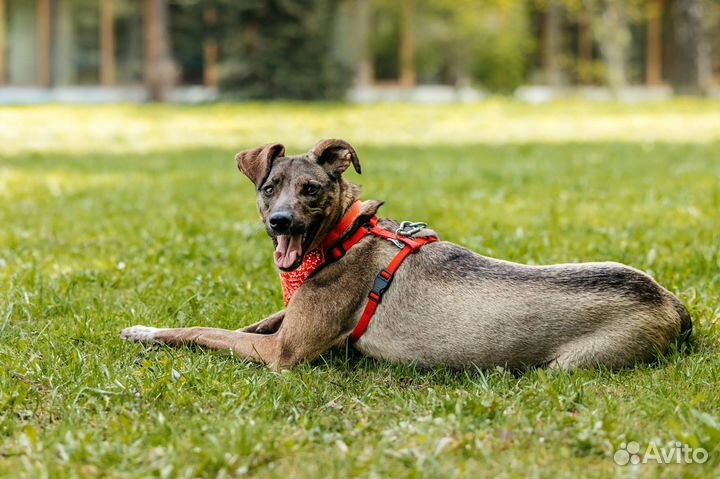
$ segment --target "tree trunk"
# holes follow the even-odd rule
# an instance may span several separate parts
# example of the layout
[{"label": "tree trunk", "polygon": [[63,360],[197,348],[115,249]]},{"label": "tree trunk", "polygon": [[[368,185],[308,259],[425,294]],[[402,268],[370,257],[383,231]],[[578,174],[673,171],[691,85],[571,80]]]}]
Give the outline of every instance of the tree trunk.
[{"label": "tree trunk", "polygon": [[604,60],[606,69],[606,82],[615,95],[627,85],[627,59],[631,38],[628,22],[625,10],[624,0],[602,0],[602,11],[595,15],[594,33]]},{"label": "tree trunk", "polygon": [[115,37],[113,0],[101,0],[100,5],[100,47],[101,51],[100,66],[100,83],[104,86],[111,86],[115,84],[116,67],[115,58]]},{"label": "tree trunk", "polygon": [[646,63],[646,85],[655,86],[662,84],[662,13],[664,0],[650,0],[647,12]]},{"label": "tree trunk", "polygon": [[77,74],[78,72],[74,60],[78,54],[77,45],[77,34],[74,23],[76,13],[69,2],[55,2],[55,7],[53,13],[53,32],[52,77],[54,85],[72,85],[77,84],[78,78]]},{"label": "tree trunk", "polygon": [[37,7],[38,53],[37,51],[38,65],[38,83],[44,87],[50,87],[52,82],[52,51],[51,36],[52,8],[50,0],[38,0]]},{"label": "tree trunk", "polygon": [[583,10],[580,15],[579,21],[578,44],[578,77],[579,83],[587,85],[592,83],[593,78],[592,63],[593,46],[591,22],[591,15],[587,10]]},{"label": "tree trunk", "polygon": [[415,0],[402,0],[401,17],[400,61],[400,83],[403,88],[410,88],[415,86],[416,79],[416,75],[414,59],[415,54],[414,37],[414,26]]},{"label": "tree trunk", "polygon": [[370,56],[369,38],[370,20],[370,0],[354,0],[352,13],[354,18],[353,37],[352,46],[356,73],[355,80],[355,85],[363,87],[371,85],[373,81],[373,68]]},{"label": "tree trunk", "polygon": [[672,31],[669,56],[670,66],[667,77],[677,93],[695,95],[707,93],[711,83],[711,68],[709,43],[703,22],[706,6],[703,0],[673,0],[670,5],[669,11],[671,19]]},{"label": "tree trunk", "polygon": [[145,0],[145,44],[146,56],[145,79],[148,96],[151,101],[166,101],[173,86],[175,77],[175,68],[170,55],[170,50],[168,30],[167,0]]},{"label": "tree trunk", "polygon": [[560,67],[561,34],[561,10],[560,6],[556,0],[549,0],[544,15],[543,22],[542,45],[542,62],[543,76],[546,83],[551,86],[556,87],[560,86],[562,82]]},{"label": "tree trunk", "polygon": [[5,70],[6,72],[6,58],[5,54],[6,48],[6,29],[5,0],[0,0],[0,85],[3,85],[6,81],[5,76],[6,78]]},{"label": "tree trunk", "polygon": [[211,32],[205,39],[203,45],[203,82],[206,87],[215,88],[218,84],[218,61],[219,51],[218,42],[215,33],[218,18],[216,8],[208,6],[205,9],[203,14],[206,31]]}]

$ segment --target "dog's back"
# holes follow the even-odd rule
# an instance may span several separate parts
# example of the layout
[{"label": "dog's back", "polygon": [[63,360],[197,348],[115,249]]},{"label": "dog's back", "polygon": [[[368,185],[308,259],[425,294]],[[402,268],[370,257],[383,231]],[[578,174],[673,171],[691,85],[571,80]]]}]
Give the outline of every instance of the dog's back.
[{"label": "dog's back", "polygon": [[[481,367],[507,366],[515,368],[546,364],[568,367],[588,367],[600,365],[616,368],[651,360],[681,334],[688,335],[693,326],[686,308],[669,292],[644,273],[619,263],[587,263],[544,266],[528,266],[484,257],[447,241],[426,246],[409,260],[398,272],[393,285],[386,294],[370,329],[357,345],[362,352],[391,359],[462,367],[471,364]],[[392,246],[379,243],[380,257],[392,254]]]}]

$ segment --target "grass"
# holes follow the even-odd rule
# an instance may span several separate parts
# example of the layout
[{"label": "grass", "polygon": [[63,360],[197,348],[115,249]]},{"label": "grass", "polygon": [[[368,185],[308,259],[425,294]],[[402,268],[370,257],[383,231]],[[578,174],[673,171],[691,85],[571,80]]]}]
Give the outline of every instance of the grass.
[{"label": "grass", "polygon": [[[717,104],[686,101],[644,106],[557,104],[538,108],[498,100],[477,106],[224,105],[204,107],[44,107],[0,108],[0,477],[345,477],[578,477],[711,477],[720,475],[720,306],[720,117]],[[320,361],[278,374],[220,353],[186,349],[149,349],[121,342],[118,331],[131,324],[240,328],[279,309],[283,303],[269,243],[256,218],[252,186],[234,169],[234,151],[272,141],[285,141],[290,150],[309,148],[318,138],[340,136],[357,145],[365,174],[351,177],[364,186],[364,198],[385,199],[384,216],[426,221],[444,237],[487,255],[528,263],[617,260],[650,272],[688,305],[695,322],[695,336],[689,347],[671,353],[657,364],[619,372],[534,370],[520,376],[504,371],[423,371],[364,358],[349,350],[329,351]],[[710,452],[706,464],[615,466],[611,457],[623,441],[663,444],[677,440]]]}]

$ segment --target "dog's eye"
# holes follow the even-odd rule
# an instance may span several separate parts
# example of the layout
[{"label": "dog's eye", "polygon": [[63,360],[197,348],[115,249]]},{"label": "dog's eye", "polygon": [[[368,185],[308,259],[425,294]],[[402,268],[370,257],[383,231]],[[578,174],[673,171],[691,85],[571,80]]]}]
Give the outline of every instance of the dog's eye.
[{"label": "dog's eye", "polygon": [[310,184],[305,186],[305,194],[311,196],[316,195],[319,191],[319,186]]},{"label": "dog's eye", "polygon": [[271,185],[267,185],[269,186],[265,186],[262,190],[264,194],[268,196],[272,195],[274,191],[274,187]]}]

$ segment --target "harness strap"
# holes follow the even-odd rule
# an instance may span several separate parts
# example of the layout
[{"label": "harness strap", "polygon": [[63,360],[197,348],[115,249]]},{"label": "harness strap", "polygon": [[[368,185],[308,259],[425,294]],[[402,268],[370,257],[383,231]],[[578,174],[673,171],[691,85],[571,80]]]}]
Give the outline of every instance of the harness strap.
[{"label": "harness strap", "polygon": [[405,244],[395,256],[386,268],[381,271],[375,278],[372,289],[368,295],[368,301],[360,319],[350,336],[350,342],[356,342],[364,333],[369,325],[377,307],[382,300],[384,294],[390,285],[398,268],[406,258],[426,244],[437,241],[437,237],[424,237],[415,239],[405,236],[398,235],[383,229],[376,226],[377,218],[375,217],[373,222],[369,226],[369,233],[389,240],[398,241]]},{"label": "harness strap", "polygon": [[364,225],[358,228],[355,232],[351,234],[344,240],[325,250],[325,259],[330,262],[336,261],[343,257],[350,248],[356,244],[366,236],[371,233],[378,221],[378,218],[374,216]]},{"label": "harness strap", "polygon": [[340,242],[338,240],[360,213],[360,202],[356,202],[345,216],[341,223],[323,243],[322,247],[324,251],[323,263],[329,263],[341,259],[347,251],[369,234],[391,241],[395,245],[400,249],[388,265],[375,278],[372,289],[368,295],[368,301],[360,319],[350,336],[351,343],[357,341],[367,329],[376,310],[392,281],[397,270],[406,258],[426,244],[437,241],[436,236],[416,238],[402,234],[400,229],[394,232],[386,230],[378,226],[378,219],[375,215]]},{"label": "harness strap", "polygon": [[335,227],[326,237],[323,241],[321,247],[324,249],[333,244],[341,237],[357,218],[360,214],[362,209],[362,201],[355,201],[343,216]]}]

